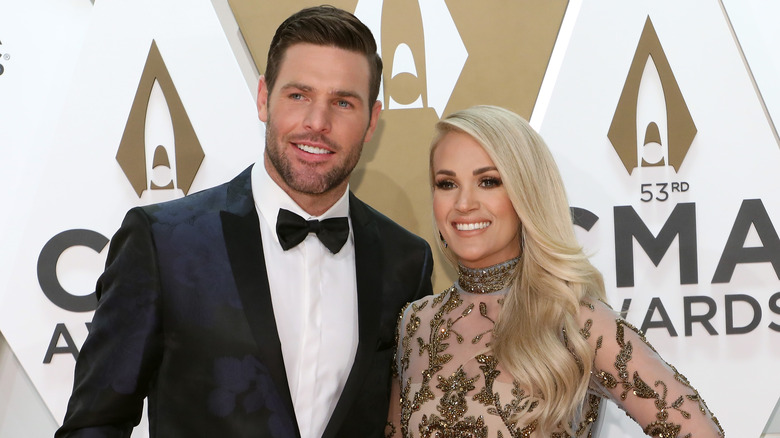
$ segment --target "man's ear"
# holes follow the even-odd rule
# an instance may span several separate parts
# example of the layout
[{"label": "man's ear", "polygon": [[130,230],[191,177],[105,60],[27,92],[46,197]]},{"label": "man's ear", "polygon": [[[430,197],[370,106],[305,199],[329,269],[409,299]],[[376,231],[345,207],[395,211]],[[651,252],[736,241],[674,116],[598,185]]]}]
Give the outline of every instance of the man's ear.
[{"label": "man's ear", "polygon": [[381,101],[377,100],[374,104],[371,110],[369,125],[364,138],[364,142],[369,142],[371,139],[376,129],[379,117],[381,111],[382,105]]},{"label": "man's ear", "polygon": [[268,90],[264,75],[261,75],[258,85],[257,106],[259,119],[263,122],[267,122],[268,118]]}]

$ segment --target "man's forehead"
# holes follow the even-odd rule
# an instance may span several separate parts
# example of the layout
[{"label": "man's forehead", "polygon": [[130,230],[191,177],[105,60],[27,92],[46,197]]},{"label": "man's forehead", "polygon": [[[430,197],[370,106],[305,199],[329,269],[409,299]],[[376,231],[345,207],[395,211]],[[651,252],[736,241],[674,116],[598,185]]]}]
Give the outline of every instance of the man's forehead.
[{"label": "man's forehead", "polygon": [[286,48],[279,65],[279,74],[274,88],[280,89],[294,87],[304,90],[323,91],[340,96],[348,96],[352,95],[367,100],[369,92],[371,71],[368,59],[363,53],[340,48],[332,45],[317,45],[309,43],[296,43]]}]

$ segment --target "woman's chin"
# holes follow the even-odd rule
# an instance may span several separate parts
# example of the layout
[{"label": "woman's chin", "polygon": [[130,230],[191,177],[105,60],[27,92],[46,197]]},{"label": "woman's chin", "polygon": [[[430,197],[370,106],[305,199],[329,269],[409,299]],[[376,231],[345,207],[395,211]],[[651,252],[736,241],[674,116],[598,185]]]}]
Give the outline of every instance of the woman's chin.
[{"label": "woman's chin", "polygon": [[496,258],[487,256],[489,257],[458,257],[458,262],[462,265],[469,268],[476,269],[482,268],[491,266],[501,261],[493,262]]}]

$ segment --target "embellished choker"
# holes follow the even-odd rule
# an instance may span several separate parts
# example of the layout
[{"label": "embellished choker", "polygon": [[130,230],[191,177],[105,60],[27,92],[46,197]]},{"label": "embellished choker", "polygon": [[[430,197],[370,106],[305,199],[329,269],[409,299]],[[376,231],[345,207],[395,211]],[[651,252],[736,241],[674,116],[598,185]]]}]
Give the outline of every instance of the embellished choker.
[{"label": "embellished choker", "polygon": [[484,268],[474,269],[458,264],[458,282],[462,289],[467,292],[479,294],[484,294],[498,291],[506,287],[510,280],[515,267],[519,263],[520,256],[502,263]]}]

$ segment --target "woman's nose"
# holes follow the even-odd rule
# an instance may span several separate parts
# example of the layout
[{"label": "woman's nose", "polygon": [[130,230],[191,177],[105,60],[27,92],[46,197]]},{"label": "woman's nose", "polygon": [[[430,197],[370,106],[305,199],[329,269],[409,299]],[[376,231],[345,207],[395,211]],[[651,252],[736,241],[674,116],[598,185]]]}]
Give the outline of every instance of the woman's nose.
[{"label": "woman's nose", "polygon": [[478,207],[478,201],[474,192],[474,190],[467,188],[460,190],[457,198],[455,207],[458,211],[462,212],[466,212],[474,210]]}]

